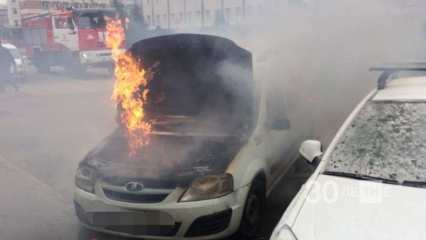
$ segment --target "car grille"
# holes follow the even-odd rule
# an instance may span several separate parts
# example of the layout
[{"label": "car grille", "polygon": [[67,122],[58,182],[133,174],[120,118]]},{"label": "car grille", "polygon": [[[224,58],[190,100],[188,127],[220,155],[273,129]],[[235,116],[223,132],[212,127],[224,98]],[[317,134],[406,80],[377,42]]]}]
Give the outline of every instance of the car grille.
[{"label": "car grille", "polygon": [[130,193],[118,192],[110,190],[104,188],[103,190],[106,197],[113,200],[118,201],[133,203],[158,203],[163,201],[168,195],[169,194],[138,194]]},{"label": "car grille", "polygon": [[175,180],[163,179],[158,180],[158,179],[133,178],[126,177],[111,176],[113,177],[104,177],[103,180],[104,183],[114,186],[124,186],[126,183],[131,182],[142,182],[145,188],[156,189],[174,189],[178,186],[177,185]]},{"label": "car grille", "polygon": [[232,210],[230,209],[225,211],[201,217],[196,219],[191,225],[189,229],[185,235],[185,237],[197,237],[216,234],[221,232],[225,230],[229,225],[232,215]]}]

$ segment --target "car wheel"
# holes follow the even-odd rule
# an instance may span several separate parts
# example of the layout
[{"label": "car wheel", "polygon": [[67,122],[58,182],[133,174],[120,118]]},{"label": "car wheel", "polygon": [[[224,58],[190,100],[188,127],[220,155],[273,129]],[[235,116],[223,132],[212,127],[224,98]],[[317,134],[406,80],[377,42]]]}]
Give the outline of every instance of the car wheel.
[{"label": "car wheel", "polygon": [[265,206],[266,198],[265,182],[259,179],[255,179],[253,182],[248,194],[245,205],[243,215],[238,233],[238,236],[242,239],[252,239],[257,235],[261,221]]},{"label": "car wheel", "polygon": [[37,68],[38,72],[43,73],[49,73],[50,71],[50,65],[48,56],[39,52],[36,52],[34,56],[34,66]]},{"label": "car wheel", "polygon": [[43,63],[43,62],[41,63],[36,65],[36,67],[39,73],[50,73],[50,67],[48,63]]}]

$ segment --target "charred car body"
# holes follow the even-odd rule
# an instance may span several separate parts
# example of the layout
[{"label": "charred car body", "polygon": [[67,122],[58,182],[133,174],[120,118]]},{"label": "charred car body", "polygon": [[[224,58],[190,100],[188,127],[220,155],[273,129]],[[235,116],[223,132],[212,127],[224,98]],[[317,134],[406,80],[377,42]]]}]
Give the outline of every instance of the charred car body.
[{"label": "charred car body", "polygon": [[121,235],[161,239],[218,239],[238,232],[246,237],[253,236],[256,232],[265,198],[275,184],[291,165],[297,154],[295,135],[286,117],[268,113],[266,108],[268,95],[263,93],[262,87],[253,80],[251,53],[241,48],[229,40],[213,36],[180,34],[147,39],[137,43],[129,50],[133,55],[142,59],[144,68],[153,70],[153,77],[148,86],[151,96],[145,111],[152,124],[152,131],[149,135],[149,143],[134,156],[129,158],[126,134],[122,127],[118,128],[97,147],[90,152],[80,164],[76,175],[75,206],[77,215],[83,225],[94,230]]}]

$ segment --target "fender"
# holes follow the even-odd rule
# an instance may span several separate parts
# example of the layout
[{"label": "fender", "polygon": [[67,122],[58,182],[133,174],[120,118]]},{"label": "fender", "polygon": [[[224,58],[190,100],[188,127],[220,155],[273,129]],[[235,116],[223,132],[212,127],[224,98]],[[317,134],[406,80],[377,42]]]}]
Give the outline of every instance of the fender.
[{"label": "fender", "polygon": [[235,158],[229,166],[226,172],[232,174],[234,178],[234,190],[250,185],[254,178],[260,174],[263,174],[267,183],[270,178],[270,168],[269,170],[264,159],[258,158],[253,152],[256,150],[253,148],[253,144],[251,141],[244,147],[243,147],[239,154]]}]

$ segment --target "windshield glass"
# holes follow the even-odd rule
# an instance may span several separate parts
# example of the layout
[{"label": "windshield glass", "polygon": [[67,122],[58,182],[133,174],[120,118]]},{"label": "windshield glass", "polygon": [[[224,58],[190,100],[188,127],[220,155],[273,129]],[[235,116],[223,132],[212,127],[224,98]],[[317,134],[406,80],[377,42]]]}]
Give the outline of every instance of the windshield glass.
[{"label": "windshield glass", "polygon": [[[252,80],[251,55],[231,42],[219,38],[193,35],[177,35],[173,37],[166,36],[143,41],[133,47],[131,51],[136,54],[141,54],[145,68],[149,70],[147,86],[141,89],[140,96],[144,96],[143,91],[147,90],[146,101],[144,108],[145,113],[155,132],[163,132],[186,135],[243,136],[249,135],[255,118],[254,107],[255,97],[253,93],[255,88]],[[227,48],[226,52],[221,49],[215,49],[218,43]]]},{"label": "windshield glass", "polygon": [[197,81],[188,76],[184,76],[176,78],[178,76],[166,76],[163,78],[159,78],[155,81],[151,82],[149,100],[150,100],[146,110],[153,116],[160,116],[162,117],[169,116],[191,125],[196,122],[190,121],[197,119],[198,125],[202,122],[207,124],[228,122],[230,124],[238,123],[243,125],[243,115],[238,116],[242,112],[237,109],[238,98],[230,92],[223,84],[220,80],[207,82],[201,81]]},{"label": "windshield glass", "polygon": [[408,181],[426,181],[426,103],[421,102],[415,103],[383,102],[370,102],[363,108],[341,138],[333,152],[326,168],[326,171],[358,174],[385,179],[396,180],[399,182]]},{"label": "windshield glass", "polygon": [[105,28],[106,26],[106,17],[114,17],[114,13],[112,12],[104,11],[106,12],[93,12],[83,13],[79,16],[78,20],[78,24],[80,29],[88,29]]},{"label": "windshield glass", "polygon": [[80,17],[79,20],[79,27],[83,29],[100,28],[104,28],[106,25],[106,23],[102,15],[96,14],[97,15],[92,14],[90,15],[85,15]]},{"label": "windshield glass", "polygon": [[233,90],[225,85],[224,80],[219,78],[206,81],[200,80],[182,72],[177,72],[175,67],[173,71],[168,73],[165,71],[156,75],[149,85],[148,102],[145,110],[153,125],[154,131],[161,132],[171,132],[184,134],[219,135],[239,135],[244,133],[249,127],[252,121],[252,117],[245,107],[244,98],[239,97]]}]

